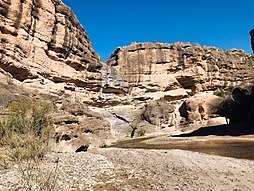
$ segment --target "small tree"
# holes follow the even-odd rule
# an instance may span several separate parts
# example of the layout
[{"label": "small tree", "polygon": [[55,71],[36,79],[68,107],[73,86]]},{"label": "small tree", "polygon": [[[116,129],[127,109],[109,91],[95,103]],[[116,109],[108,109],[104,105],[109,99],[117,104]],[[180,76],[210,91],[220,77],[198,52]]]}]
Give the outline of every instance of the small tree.
[{"label": "small tree", "polygon": [[[227,123],[229,123],[249,122],[253,120],[253,116],[252,116],[254,112],[253,110],[254,106],[254,93],[252,90],[248,92],[246,89],[239,88],[237,87],[232,91],[231,96],[229,96],[225,98],[219,103],[215,105],[214,109],[215,113],[216,113],[221,116],[226,118]],[[228,121],[229,118],[229,122]]]},{"label": "small tree", "polygon": [[231,99],[227,98],[226,98],[217,105],[215,107],[215,113],[216,113],[222,117],[225,117],[226,119],[227,124],[229,124],[229,117],[231,116],[232,112],[232,107],[233,101]]}]

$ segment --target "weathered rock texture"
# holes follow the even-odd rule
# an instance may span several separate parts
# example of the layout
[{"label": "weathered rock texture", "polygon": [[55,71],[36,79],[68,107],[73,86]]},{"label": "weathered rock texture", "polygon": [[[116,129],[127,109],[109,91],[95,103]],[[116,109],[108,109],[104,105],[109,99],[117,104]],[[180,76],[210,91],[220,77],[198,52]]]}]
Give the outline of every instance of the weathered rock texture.
[{"label": "weathered rock texture", "polygon": [[[154,43],[134,43],[126,47],[119,48],[111,55],[111,59],[107,62],[108,66],[108,76],[104,82],[106,85],[108,91],[112,87],[122,87],[122,91],[137,99],[146,98],[163,97],[169,100],[179,99],[185,97],[187,94],[192,95],[200,91],[213,90],[219,87],[222,88],[229,86],[235,86],[248,81],[251,76],[248,70],[248,66],[247,62],[251,59],[250,55],[241,50],[231,49],[233,50],[226,51],[213,47],[201,46],[197,44],[192,45],[188,43],[176,43],[172,44]],[[115,78],[115,76],[120,76],[120,78]]]},{"label": "weathered rock texture", "polygon": [[[17,80],[31,85],[43,87],[50,86],[54,89],[72,89],[76,87],[86,88],[93,91],[99,91],[101,79],[101,74],[99,70],[102,65],[100,58],[95,52],[85,30],[75,16],[70,8],[65,5],[59,0],[0,0],[0,30],[1,34],[0,39],[0,68],[9,73]],[[65,83],[57,88],[55,84],[60,84]],[[45,89],[50,91],[50,87]]]},{"label": "weathered rock texture", "polygon": [[[7,86],[14,84],[24,87],[25,91],[30,90],[40,93],[54,95],[56,98],[56,104],[64,104],[66,94],[71,97],[74,95],[79,100],[76,105],[70,104],[64,109],[60,108],[60,111],[56,112],[52,119],[55,121],[56,135],[61,151],[70,151],[85,150],[90,146],[102,146],[106,137],[110,136],[107,122],[102,119],[99,114],[95,114],[86,107],[82,105],[82,100],[89,100],[96,99],[101,87],[101,74],[100,69],[102,65],[100,58],[95,52],[85,30],[71,10],[59,0],[0,0],[0,74],[1,82]],[[80,108],[76,106],[79,103]]]},{"label": "weathered rock texture", "polygon": [[106,140],[111,137],[109,124],[103,118],[100,114],[92,111],[85,105],[77,101],[71,100],[66,99],[62,104],[58,111],[51,115],[53,119],[55,127],[56,127],[55,134],[54,138],[56,139],[57,145],[54,149],[57,151],[65,151],[70,152],[77,151],[75,152],[82,151],[86,151],[90,147],[102,147],[106,144]]},{"label": "weathered rock texture", "polygon": [[[232,49],[227,52],[214,47],[201,46],[197,44],[181,43],[168,44],[160,43],[134,43],[126,47],[116,49],[106,64],[102,63],[99,56],[95,52],[85,30],[71,10],[59,0],[0,0],[0,83],[7,85],[22,85],[26,90],[31,89],[33,94],[42,93],[54,97],[54,103],[62,111],[55,116],[56,133],[60,143],[67,150],[75,151],[79,149],[86,150],[90,143],[95,146],[103,146],[108,140],[121,137],[142,135],[160,130],[175,131],[179,125],[193,123],[206,124],[213,117],[208,108],[209,100],[213,100],[215,96],[207,95],[197,96],[201,92],[209,91],[209,95],[215,90],[252,81],[254,57],[241,50]],[[62,108],[66,97],[74,98],[80,105],[71,105],[66,108]],[[88,108],[82,104],[96,106],[96,108]],[[89,109],[100,112],[100,114],[94,113]]]},{"label": "weathered rock texture", "polygon": [[[142,111],[138,114],[130,111],[126,106],[122,106],[121,117],[114,111],[110,117],[104,116],[111,122],[115,115],[118,121],[117,124],[125,124],[125,126],[121,125],[121,132],[128,132],[128,135],[137,135],[139,130],[149,133],[159,131],[170,132],[181,129],[186,127],[195,128],[206,125],[210,125],[226,123],[226,120],[214,114],[212,109],[214,104],[218,103],[219,97],[212,94],[217,91],[219,92],[229,87],[235,87],[239,85],[246,84],[253,82],[253,56],[241,50],[233,49],[226,51],[213,47],[201,46],[197,44],[183,43],[178,42],[173,44],[155,43],[133,43],[129,46],[116,49],[102,69],[103,80],[102,82],[103,88],[102,92],[104,103],[111,104],[126,104],[135,105],[139,108],[143,107]],[[139,120],[133,123],[134,118]],[[114,130],[114,123],[111,123]]]},{"label": "weathered rock texture", "polygon": [[191,125],[195,128],[200,127],[198,126],[213,125],[226,123],[226,120],[222,117],[218,117],[220,116],[216,115],[215,109],[223,99],[222,97],[219,97],[215,95],[210,94],[206,92],[200,92],[189,98],[185,99],[181,106],[180,106],[178,110],[180,114],[181,118],[179,125],[185,126],[186,125],[187,127]]}]

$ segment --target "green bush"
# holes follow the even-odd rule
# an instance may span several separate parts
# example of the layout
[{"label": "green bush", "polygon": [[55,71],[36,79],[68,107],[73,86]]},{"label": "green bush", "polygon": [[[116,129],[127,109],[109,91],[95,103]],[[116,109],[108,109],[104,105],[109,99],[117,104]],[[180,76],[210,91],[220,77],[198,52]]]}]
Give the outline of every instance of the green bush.
[{"label": "green bush", "polygon": [[214,95],[221,97],[225,97],[225,92],[222,90],[217,89],[213,92],[213,96]]},{"label": "green bush", "polygon": [[146,132],[144,129],[140,129],[137,133],[139,137],[144,136],[145,136]]},{"label": "green bush", "polygon": [[18,101],[13,103],[9,105],[8,109],[13,113],[11,120],[11,125],[12,125],[14,129],[13,130],[18,133],[29,133],[27,132],[33,133],[38,136],[40,136],[48,126],[49,124],[49,119],[47,115],[50,111],[52,106],[48,103],[42,103],[31,100],[24,100],[22,101]]}]

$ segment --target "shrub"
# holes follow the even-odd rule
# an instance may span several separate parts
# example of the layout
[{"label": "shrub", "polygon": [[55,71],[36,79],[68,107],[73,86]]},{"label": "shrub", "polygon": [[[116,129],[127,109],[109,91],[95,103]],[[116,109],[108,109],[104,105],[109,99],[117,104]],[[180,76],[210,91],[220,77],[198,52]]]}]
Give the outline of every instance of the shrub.
[{"label": "shrub", "polygon": [[44,184],[47,183],[43,180],[51,181],[50,177],[44,173],[40,170],[40,162],[41,160],[49,150],[49,144],[51,129],[51,121],[48,116],[51,109],[51,105],[47,103],[26,99],[28,100],[22,100],[11,103],[8,107],[10,114],[6,116],[2,116],[0,122],[0,141],[6,152],[3,157],[6,157],[0,163],[4,163],[15,164],[17,165],[20,176],[24,185],[21,187],[26,190],[32,190],[36,184],[39,185],[43,185],[47,187],[52,186],[51,184]]},{"label": "shrub", "polygon": [[1,119],[0,124],[0,138],[2,139],[6,133],[8,124],[5,123],[8,122],[4,119]]},{"label": "shrub", "polygon": [[146,132],[144,129],[140,129],[137,133],[139,137],[144,136],[145,136]]},{"label": "shrub", "polygon": [[221,116],[222,117],[226,117],[230,116],[231,112],[232,112],[233,102],[231,99],[226,99],[222,100],[219,104],[218,102],[218,105],[215,105],[214,110],[214,112]]},{"label": "shrub", "polygon": [[43,157],[46,152],[48,148],[48,144],[51,128],[50,130],[51,125],[50,118],[46,115],[50,112],[51,108],[50,104],[46,103],[42,103],[31,100],[22,100],[11,103],[8,108],[11,112],[10,115],[1,118],[0,129],[1,142],[2,146],[8,146],[12,152],[13,159],[20,160],[30,158]]},{"label": "shrub", "polygon": [[242,89],[244,88],[237,87],[232,90],[231,95],[224,98],[219,102],[214,104],[214,108],[213,109],[215,113],[227,119],[229,119],[230,124],[242,122],[246,123],[246,122],[250,123],[249,122],[253,123],[254,121],[254,108],[253,104],[254,102],[254,90],[253,86],[251,87],[247,87],[247,89]]},{"label": "shrub", "polygon": [[217,89],[213,92],[213,96],[214,95],[221,97],[224,97],[225,96],[225,92],[223,90]]},{"label": "shrub", "polygon": [[47,115],[51,109],[51,105],[48,103],[42,103],[31,100],[21,100],[23,101],[19,101],[11,103],[8,108],[13,114],[12,116],[11,114],[10,122],[14,132],[22,134],[31,133],[32,133],[37,136],[41,136],[45,131],[49,125],[50,121]]}]

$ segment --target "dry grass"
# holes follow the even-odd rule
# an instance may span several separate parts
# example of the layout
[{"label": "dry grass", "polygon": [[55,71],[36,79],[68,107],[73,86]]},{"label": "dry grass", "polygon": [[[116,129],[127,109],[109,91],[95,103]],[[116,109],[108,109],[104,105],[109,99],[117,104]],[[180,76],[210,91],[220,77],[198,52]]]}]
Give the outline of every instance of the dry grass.
[{"label": "dry grass", "polygon": [[10,103],[8,107],[9,115],[1,116],[0,121],[0,142],[2,150],[0,161],[1,169],[16,166],[19,174],[20,187],[16,189],[31,190],[37,189],[42,190],[54,190],[56,185],[58,162],[55,168],[46,173],[44,171],[41,167],[41,164],[44,157],[49,150],[49,142],[52,128],[51,121],[48,116],[48,115],[51,110],[51,104],[44,102],[40,102],[29,99],[26,99]]}]

